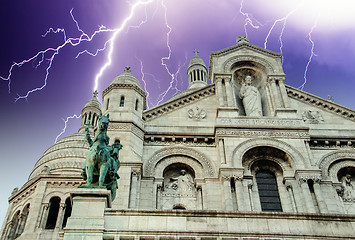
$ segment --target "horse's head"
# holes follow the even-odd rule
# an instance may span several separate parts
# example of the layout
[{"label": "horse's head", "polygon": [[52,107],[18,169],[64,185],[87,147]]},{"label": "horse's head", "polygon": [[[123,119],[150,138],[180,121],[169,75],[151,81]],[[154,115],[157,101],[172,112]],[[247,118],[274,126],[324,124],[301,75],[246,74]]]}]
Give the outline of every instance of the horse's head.
[{"label": "horse's head", "polygon": [[109,118],[109,114],[105,115],[103,115],[100,113],[99,121],[99,125],[98,127],[100,131],[107,130],[109,122],[110,122]]}]

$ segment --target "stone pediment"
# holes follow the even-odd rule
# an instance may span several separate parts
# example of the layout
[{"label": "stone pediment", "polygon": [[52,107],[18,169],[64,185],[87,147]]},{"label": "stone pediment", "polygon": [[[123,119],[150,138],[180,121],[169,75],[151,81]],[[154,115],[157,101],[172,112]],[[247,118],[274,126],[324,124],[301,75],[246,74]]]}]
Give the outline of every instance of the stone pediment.
[{"label": "stone pediment", "polygon": [[254,52],[257,52],[264,55],[272,57],[282,57],[282,53],[278,53],[259,47],[246,42],[244,42],[221,50],[216,52],[211,52],[210,57],[210,61],[212,57],[218,56],[222,56],[244,49]]},{"label": "stone pediment", "polygon": [[355,111],[351,109],[322,98],[303,91],[290,86],[286,86],[286,90],[289,97],[296,100],[318,108],[325,111],[335,114],[341,117],[352,121],[355,122]]},{"label": "stone pediment", "polygon": [[150,109],[143,112],[143,117],[142,117],[144,121],[149,121],[156,118],[181,108],[182,107],[205,98],[207,97],[215,94],[215,85],[213,84],[193,91],[189,91],[184,94],[184,92],[178,93],[178,94],[174,96],[166,102]]}]

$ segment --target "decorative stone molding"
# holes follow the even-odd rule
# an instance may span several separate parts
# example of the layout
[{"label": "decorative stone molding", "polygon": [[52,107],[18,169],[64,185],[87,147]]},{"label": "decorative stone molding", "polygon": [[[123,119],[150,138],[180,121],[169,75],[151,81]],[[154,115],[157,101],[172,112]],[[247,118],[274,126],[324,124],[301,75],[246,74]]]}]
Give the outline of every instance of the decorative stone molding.
[{"label": "decorative stone molding", "polygon": [[207,136],[203,137],[204,136],[200,137],[192,136],[194,137],[180,136],[152,136],[146,135],[145,137],[144,144],[147,145],[161,146],[161,145],[165,146],[169,146],[171,145],[175,146],[179,144],[189,146],[216,146],[215,138]]},{"label": "decorative stone molding", "polygon": [[288,138],[286,139],[294,138],[309,139],[309,135],[308,131],[304,130],[253,130],[233,129],[220,129],[216,130],[216,135],[220,137],[224,136],[228,136],[247,137],[245,138],[254,137],[261,137],[280,138]]},{"label": "decorative stone molding", "polygon": [[345,150],[346,149],[350,150],[354,150],[355,141],[351,139],[324,139],[311,138],[309,144],[312,149],[332,149],[337,150],[341,149]]},{"label": "decorative stone molding", "polygon": [[108,130],[113,130],[127,132],[131,132],[135,135],[142,140],[144,139],[144,132],[139,128],[135,125],[131,123],[126,123],[110,122],[109,127],[108,125]]},{"label": "decorative stone molding", "polygon": [[264,146],[273,147],[283,151],[288,155],[291,166],[295,169],[300,168],[304,168],[302,167],[307,166],[307,164],[303,156],[300,152],[290,145],[286,143],[276,139],[268,138],[258,138],[256,139],[250,139],[240,144],[235,148],[233,152],[231,161],[233,166],[236,167],[243,167],[241,166],[237,166],[238,159],[243,159],[243,155],[249,150],[256,147]]},{"label": "decorative stone molding", "polygon": [[250,61],[258,63],[267,69],[268,72],[266,73],[269,74],[276,73],[276,71],[271,63],[262,58],[255,56],[245,55],[241,55],[243,56],[235,56],[225,61],[223,65],[224,72],[229,72],[233,69],[231,69],[234,63],[244,61]]},{"label": "decorative stone molding", "polygon": [[108,87],[103,91],[102,95],[103,97],[109,92],[113,89],[132,89],[136,91],[144,98],[146,97],[146,94],[141,88],[134,84],[118,83],[113,83],[115,84],[110,84],[109,87]]},{"label": "decorative stone molding", "polygon": [[335,164],[331,164],[328,170],[329,177],[335,181],[338,181],[338,177],[337,175],[340,169],[350,167],[355,167],[355,159],[351,160],[343,160],[336,163]]},{"label": "decorative stone molding", "polygon": [[327,178],[331,176],[329,176],[329,171],[330,165],[334,162],[338,160],[344,159],[350,159],[354,161],[355,161],[355,150],[339,150],[327,154],[323,157],[321,158],[317,164],[319,167],[321,169],[323,178]]},{"label": "decorative stone molding", "polygon": [[215,175],[215,171],[210,160],[206,159],[208,158],[201,153],[200,153],[192,149],[181,147],[177,147],[173,148],[166,148],[161,150],[157,152],[148,160],[146,166],[145,164],[144,172],[146,176],[153,176],[154,169],[158,162],[162,160],[167,157],[177,155],[184,155],[189,157],[195,160],[200,163],[203,167],[203,169],[205,172],[206,176],[211,177]]},{"label": "decorative stone molding", "polygon": [[284,82],[285,80],[285,75],[279,76],[280,75],[272,76],[274,75],[269,75],[268,78],[268,82],[277,82],[275,81]]},{"label": "decorative stone molding", "polygon": [[289,97],[298,100],[300,100],[309,104],[322,110],[325,110],[332,113],[352,121],[355,121],[355,111],[351,109],[332,102],[321,98],[311,94],[307,93],[295,88],[289,86],[285,86]]},{"label": "decorative stone molding", "polygon": [[206,118],[207,114],[205,110],[196,106],[195,109],[192,108],[187,111],[188,117],[191,119],[199,120],[204,119]]},{"label": "decorative stone molding", "polygon": [[15,204],[19,202],[33,194],[36,188],[36,185],[33,186],[29,188],[24,191],[18,191],[16,196],[13,199],[13,203]]},{"label": "decorative stone molding", "polygon": [[241,118],[218,118],[217,121],[217,126],[225,126],[252,127],[274,127],[281,128],[279,127],[292,128],[298,128],[305,129],[305,127],[302,121],[297,119],[285,119],[265,118],[266,117],[260,118],[248,118],[245,117]]},{"label": "decorative stone molding", "polygon": [[143,120],[148,121],[156,118],[167,113],[182,107],[186,105],[215,94],[215,85],[213,84],[192,93],[186,96],[176,99],[172,101],[169,101],[158,106],[150,109],[144,112],[143,113]]},{"label": "decorative stone molding", "polygon": [[300,175],[299,180],[301,183],[305,183],[309,180],[311,180],[315,183],[319,183],[320,181],[320,177],[318,176],[301,176]]}]

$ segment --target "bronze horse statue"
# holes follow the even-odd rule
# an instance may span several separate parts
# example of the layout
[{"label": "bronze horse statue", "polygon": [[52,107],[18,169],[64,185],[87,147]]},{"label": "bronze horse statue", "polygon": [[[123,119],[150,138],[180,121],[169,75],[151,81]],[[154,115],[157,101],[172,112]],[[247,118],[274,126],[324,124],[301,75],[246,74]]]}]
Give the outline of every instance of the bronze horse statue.
[{"label": "bronze horse statue", "polygon": [[83,178],[87,181],[87,185],[90,186],[106,187],[109,190],[111,190],[111,199],[114,200],[116,193],[117,185],[117,181],[119,177],[117,173],[120,163],[118,157],[120,148],[121,149],[123,148],[118,139],[111,147],[109,144],[109,138],[107,134],[107,130],[109,122],[109,114],[105,115],[100,114],[99,122],[96,134],[93,141],[90,136],[88,127],[86,127],[86,139],[90,146],[83,169],[82,174]]}]

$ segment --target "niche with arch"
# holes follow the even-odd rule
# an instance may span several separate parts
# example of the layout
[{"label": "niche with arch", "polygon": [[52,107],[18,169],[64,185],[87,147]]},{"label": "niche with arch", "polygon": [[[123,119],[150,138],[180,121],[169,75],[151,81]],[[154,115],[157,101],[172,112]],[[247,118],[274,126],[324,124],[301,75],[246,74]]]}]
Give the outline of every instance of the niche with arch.
[{"label": "niche with arch", "polygon": [[[235,96],[238,109],[241,116],[246,116],[246,112],[242,97],[240,95],[242,84],[245,80],[246,76],[251,76],[251,85],[257,89],[254,93],[260,96],[256,101],[261,101],[262,116],[271,116],[267,100],[265,89],[266,82],[267,78],[266,69],[261,65],[257,63],[250,61],[241,61],[236,63],[232,66],[233,78],[233,84],[236,96]],[[253,105],[257,105],[254,102]]]},{"label": "niche with arch", "polygon": [[185,164],[181,163],[173,163],[164,169],[163,176],[164,179],[161,194],[161,209],[196,209],[197,199],[197,190],[195,184],[195,171],[189,166]]}]

